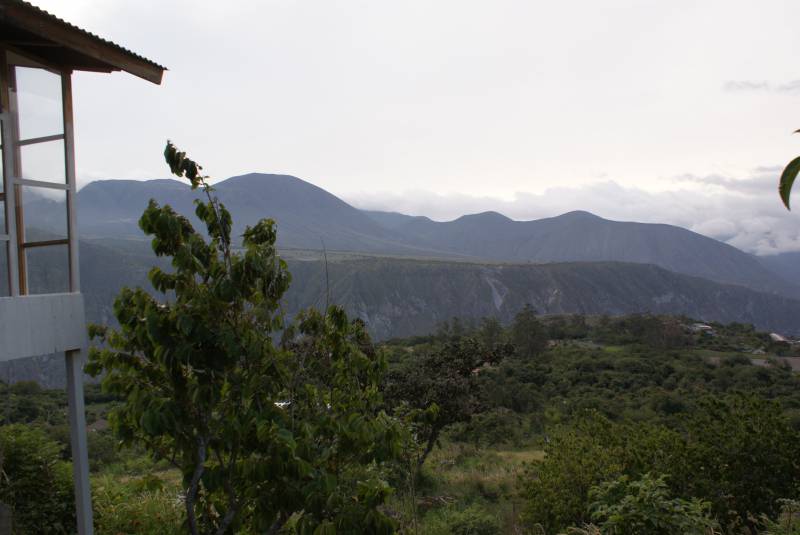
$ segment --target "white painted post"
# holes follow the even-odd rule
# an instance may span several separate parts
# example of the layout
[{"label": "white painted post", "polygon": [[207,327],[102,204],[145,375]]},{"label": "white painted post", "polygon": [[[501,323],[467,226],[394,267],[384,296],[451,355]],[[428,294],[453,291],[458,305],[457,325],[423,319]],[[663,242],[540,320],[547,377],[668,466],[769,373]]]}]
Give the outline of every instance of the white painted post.
[{"label": "white painted post", "polygon": [[93,519],[90,488],[85,412],[83,391],[83,351],[66,351],[67,390],[72,456],[78,530],[78,535],[93,535]]},{"label": "white painted post", "polygon": [[[83,368],[85,351],[66,351],[67,384],[69,403],[70,427],[77,518],[79,535],[93,535],[93,518],[88,461],[88,445],[85,416],[83,377]],[[76,183],[71,78],[71,72],[63,72],[61,76],[62,82],[62,95],[66,182],[68,186],[67,198],[69,252],[69,282],[70,292],[80,293],[80,283],[78,253],[78,242],[76,212]]]}]

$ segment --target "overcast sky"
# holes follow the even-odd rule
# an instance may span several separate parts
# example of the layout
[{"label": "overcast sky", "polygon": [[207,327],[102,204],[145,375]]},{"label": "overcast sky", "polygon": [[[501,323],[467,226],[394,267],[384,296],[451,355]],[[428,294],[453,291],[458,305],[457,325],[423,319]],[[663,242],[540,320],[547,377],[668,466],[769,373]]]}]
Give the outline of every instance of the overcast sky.
[{"label": "overcast sky", "polygon": [[161,87],[125,74],[76,74],[74,78],[78,172],[82,183],[101,178],[158,178],[168,176],[160,152],[169,137],[220,179],[252,171],[293,174],[359,205],[447,219],[469,212],[495,209],[517,219],[530,219],[582,208],[613,219],[675,223],[757,253],[800,250],[800,210],[790,214],[780,207],[775,188],[781,165],[800,153],[800,137],[789,134],[800,125],[800,3],[796,0],[481,0],[353,0],[218,2],[155,0],[33,0],[38,6],[169,67]]}]

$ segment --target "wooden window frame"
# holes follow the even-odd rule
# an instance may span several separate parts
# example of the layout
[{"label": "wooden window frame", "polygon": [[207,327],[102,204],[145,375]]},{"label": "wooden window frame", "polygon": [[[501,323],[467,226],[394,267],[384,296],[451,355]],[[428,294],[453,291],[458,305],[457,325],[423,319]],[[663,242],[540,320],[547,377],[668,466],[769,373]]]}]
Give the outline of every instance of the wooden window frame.
[{"label": "wooden window frame", "polygon": [[[0,47],[0,113],[2,117],[3,145],[4,187],[0,199],[5,201],[6,232],[0,236],[0,243],[7,243],[9,289],[11,297],[29,294],[26,250],[33,248],[68,245],[69,292],[80,292],[76,207],[76,196],[77,192],[75,168],[71,81],[71,71],[58,69],[18,50],[7,47]],[[15,66],[42,69],[60,76],[62,116],[62,134],[23,139],[19,137],[19,118],[16,97]],[[22,205],[22,190],[23,186],[66,191],[67,238],[52,240],[26,240],[24,211]],[[63,162],[65,179],[63,183],[21,178],[21,147],[50,142],[63,139]]]}]

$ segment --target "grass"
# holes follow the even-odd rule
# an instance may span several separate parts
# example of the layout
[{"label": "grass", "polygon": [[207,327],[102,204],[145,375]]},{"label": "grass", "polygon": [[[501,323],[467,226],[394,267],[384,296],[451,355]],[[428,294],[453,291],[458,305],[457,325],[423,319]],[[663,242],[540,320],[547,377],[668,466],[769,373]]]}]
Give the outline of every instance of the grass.
[{"label": "grass", "polygon": [[182,532],[181,527],[184,517],[184,509],[180,494],[179,474],[173,470],[136,477],[121,477],[107,473],[92,478],[92,490],[96,532],[100,535],[115,535],[125,533],[144,533],[156,535],[176,535]]},{"label": "grass", "polygon": [[464,533],[514,533],[518,526],[519,503],[515,491],[517,481],[526,465],[543,459],[545,453],[533,446],[520,448],[495,447],[483,449],[468,444],[449,442],[433,451],[426,462],[416,492],[416,503],[412,503],[408,494],[396,497],[390,507],[399,511],[404,525],[409,533],[432,535],[461,533],[458,529],[453,530],[452,526],[464,525]]}]

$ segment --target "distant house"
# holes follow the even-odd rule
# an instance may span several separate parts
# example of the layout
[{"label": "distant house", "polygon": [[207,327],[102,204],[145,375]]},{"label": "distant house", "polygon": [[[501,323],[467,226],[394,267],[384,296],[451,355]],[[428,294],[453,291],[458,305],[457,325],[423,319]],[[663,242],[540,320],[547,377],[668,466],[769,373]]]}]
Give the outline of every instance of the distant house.
[{"label": "distant house", "polygon": [[791,341],[785,337],[777,333],[770,333],[769,336],[771,341],[777,343],[791,343]]},{"label": "distant house", "polygon": [[694,323],[688,326],[688,330],[693,333],[698,333],[710,335],[714,335],[715,333],[713,327],[707,324],[701,323]]},{"label": "distant house", "polygon": [[[65,354],[78,529],[80,535],[93,533],[83,389],[83,366],[87,344],[84,303],[79,284],[78,242],[75,211],[76,187],[71,76],[73,71],[111,72],[125,71],[156,84],[161,82],[164,68],[126,49],[72,25],[22,0],[0,0],[0,224],[0,362],[57,352]],[[36,210],[32,201],[43,197],[61,201]],[[45,232],[37,223],[44,220],[51,222]]]}]

